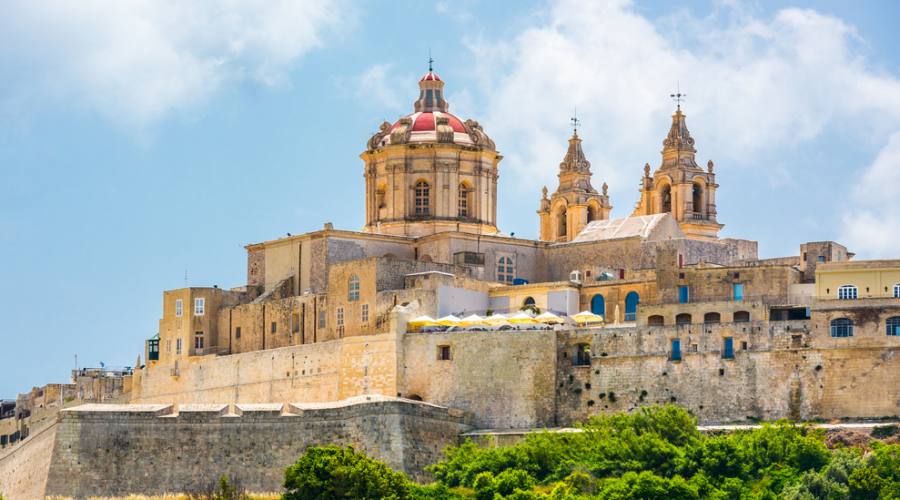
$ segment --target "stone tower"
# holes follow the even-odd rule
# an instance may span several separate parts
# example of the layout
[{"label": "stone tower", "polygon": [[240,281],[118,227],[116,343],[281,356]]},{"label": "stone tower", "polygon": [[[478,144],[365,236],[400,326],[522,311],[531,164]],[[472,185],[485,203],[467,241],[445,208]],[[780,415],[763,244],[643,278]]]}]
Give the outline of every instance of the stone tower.
[{"label": "stone tower", "polygon": [[695,239],[714,240],[723,226],[716,221],[715,191],[718,186],[715,182],[714,166],[711,159],[705,171],[696,164],[694,142],[686,126],[685,116],[682,112],[679,104],[672,118],[672,122],[668,135],[663,142],[662,163],[651,175],[649,164],[645,164],[643,178],[641,184],[641,196],[633,214],[637,216],[661,213],[671,213],[687,237]]},{"label": "stone tower", "polygon": [[449,106],[443,96],[444,82],[430,69],[419,81],[420,95],[414,106],[414,112],[401,118],[392,124],[384,122],[368,142],[367,149],[359,156],[365,162],[366,222],[364,232],[419,237],[439,232],[456,231],[480,234],[497,234],[496,221],[498,166],[502,157],[496,150],[495,145],[475,120],[463,121],[447,111]]},{"label": "stone tower", "polygon": [[606,183],[602,187],[602,194],[597,192],[591,185],[590,163],[586,158],[582,149],[582,141],[575,129],[569,140],[568,150],[559,167],[559,185],[555,192],[548,198],[548,191],[545,186],[538,213],[540,217],[540,237],[541,241],[561,242],[570,241],[591,221],[608,219],[611,210]]}]

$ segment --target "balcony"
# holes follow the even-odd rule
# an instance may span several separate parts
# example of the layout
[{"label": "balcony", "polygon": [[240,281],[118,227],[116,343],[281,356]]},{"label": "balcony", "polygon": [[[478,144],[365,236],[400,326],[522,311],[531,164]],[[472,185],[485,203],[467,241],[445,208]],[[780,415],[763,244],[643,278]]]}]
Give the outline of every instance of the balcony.
[{"label": "balcony", "polygon": [[479,266],[484,266],[485,262],[485,254],[483,253],[465,251],[463,252],[458,252],[454,254],[454,263],[458,265]]}]

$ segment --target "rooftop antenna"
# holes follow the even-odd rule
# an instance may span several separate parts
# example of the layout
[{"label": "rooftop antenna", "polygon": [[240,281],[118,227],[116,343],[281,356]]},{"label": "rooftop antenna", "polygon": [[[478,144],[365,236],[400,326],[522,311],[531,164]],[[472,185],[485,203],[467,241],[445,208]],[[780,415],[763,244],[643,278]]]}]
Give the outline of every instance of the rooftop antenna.
[{"label": "rooftop antenna", "polygon": [[575,107],[574,114],[574,115],[570,120],[573,126],[573,135],[577,135],[577,129],[579,125],[581,122],[577,117],[577,107]]},{"label": "rooftop antenna", "polygon": [[677,104],[677,110],[681,111],[680,110],[680,103],[685,100],[686,94],[680,93],[680,82],[677,82],[676,87],[676,93],[669,95]]}]

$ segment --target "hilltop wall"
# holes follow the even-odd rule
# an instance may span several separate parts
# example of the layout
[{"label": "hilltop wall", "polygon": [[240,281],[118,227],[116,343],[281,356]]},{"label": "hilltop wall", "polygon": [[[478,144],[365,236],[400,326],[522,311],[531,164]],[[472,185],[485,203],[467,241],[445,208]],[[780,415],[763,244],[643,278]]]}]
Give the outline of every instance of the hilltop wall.
[{"label": "hilltop wall", "polygon": [[235,477],[249,491],[266,492],[281,491],[285,467],[295,462],[307,447],[327,444],[349,445],[417,479],[425,479],[424,466],[439,461],[443,447],[456,443],[459,434],[471,428],[462,412],[420,402],[373,397],[326,405],[238,405],[230,410],[229,405],[184,405],[176,409],[169,405],[86,405],[62,412],[47,480],[46,494],[82,498],[89,496],[123,496],[131,494],[155,495],[170,492],[198,492],[223,474]]}]

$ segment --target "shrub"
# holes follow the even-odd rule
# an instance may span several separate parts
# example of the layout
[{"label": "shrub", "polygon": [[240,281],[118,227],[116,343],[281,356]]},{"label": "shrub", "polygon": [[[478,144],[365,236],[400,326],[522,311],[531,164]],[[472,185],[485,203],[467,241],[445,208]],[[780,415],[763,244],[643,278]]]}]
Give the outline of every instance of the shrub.
[{"label": "shrub", "polygon": [[283,498],[287,500],[301,500],[346,498],[361,499],[400,499],[409,498],[409,485],[405,476],[392,470],[384,464],[355,451],[352,447],[342,448],[335,446],[309,448],[299,460],[285,471],[285,492]]}]

